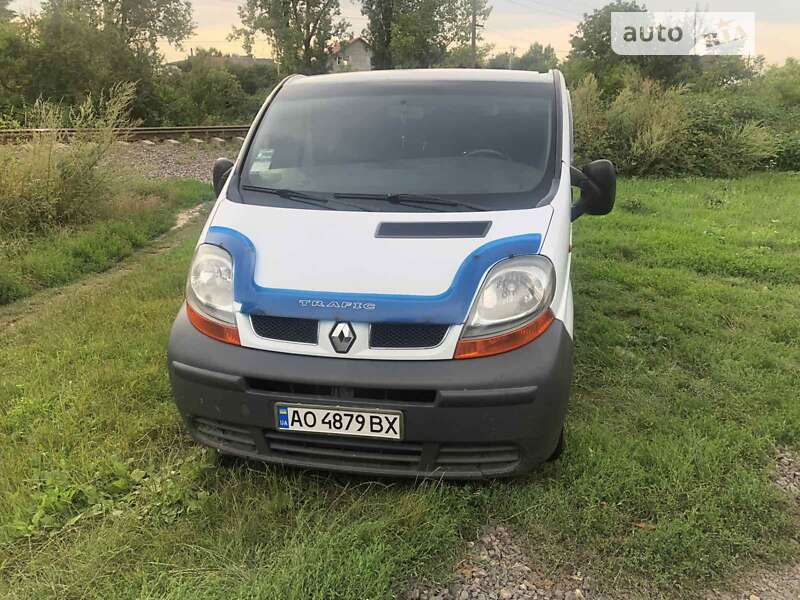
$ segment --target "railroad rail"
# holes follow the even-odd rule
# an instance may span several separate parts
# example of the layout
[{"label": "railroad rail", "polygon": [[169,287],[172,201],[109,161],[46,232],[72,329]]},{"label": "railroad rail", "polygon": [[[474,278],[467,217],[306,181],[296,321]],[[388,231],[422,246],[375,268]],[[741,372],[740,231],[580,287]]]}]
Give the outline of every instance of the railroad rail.
[{"label": "railroad rail", "polygon": [[[197,126],[175,127],[138,127],[128,128],[117,130],[122,139],[174,139],[183,137],[196,138],[231,138],[245,135],[250,127],[246,125],[237,125],[233,126]],[[50,133],[54,131],[49,129],[0,129],[0,143],[7,142],[23,141],[31,138],[38,134]],[[76,133],[77,129],[65,128],[56,130],[65,137],[70,137]]]}]

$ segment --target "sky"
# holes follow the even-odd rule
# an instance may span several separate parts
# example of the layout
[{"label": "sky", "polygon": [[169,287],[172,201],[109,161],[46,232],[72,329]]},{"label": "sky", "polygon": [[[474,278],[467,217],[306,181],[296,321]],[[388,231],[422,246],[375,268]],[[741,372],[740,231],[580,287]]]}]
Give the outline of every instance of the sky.
[{"label": "sky", "polygon": [[[569,38],[584,14],[605,5],[608,1],[598,0],[488,0],[493,8],[484,31],[484,41],[494,46],[495,53],[515,48],[520,52],[534,42],[552,45],[561,59],[570,51]],[[800,0],[711,0],[693,1],[644,0],[648,9],[654,11],[678,11],[698,8],[713,11],[752,11],[756,13],[756,53],[765,55],[768,62],[781,64],[788,56],[800,57]],[[194,18],[197,25],[195,35],[185,42],[183,51],[163,45],[162,51],[169,62],[186,56],[190,48],[212,46],[227,53],[243,53],[240,43],[227,41],[227,37],[233,27],[239,24],[237,8],[241,0],[193,0]],[[354,34],[359,35],[366,25],[366,19],[361,15],[358,3],[351,0],[340,0],[344,17],[350,22]],[[35,0],[18,0],[10,5],[12,9],[22,12],[35,11],[40,3]],[[257,41],[254,51],[256,56],[270,56],[270,50],[266,41],[262,38]]]}]

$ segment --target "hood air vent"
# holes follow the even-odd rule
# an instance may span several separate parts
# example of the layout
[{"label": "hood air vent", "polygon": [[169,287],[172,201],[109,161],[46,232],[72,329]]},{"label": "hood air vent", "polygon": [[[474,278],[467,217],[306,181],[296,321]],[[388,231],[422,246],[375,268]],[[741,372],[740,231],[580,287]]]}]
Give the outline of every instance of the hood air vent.
[{"label": "hood air vent", "polygon": [[492,221],[468,221],[466,222],[384,222],[379,225],[376,234],[377,238],[484,238],[492,225]]}]

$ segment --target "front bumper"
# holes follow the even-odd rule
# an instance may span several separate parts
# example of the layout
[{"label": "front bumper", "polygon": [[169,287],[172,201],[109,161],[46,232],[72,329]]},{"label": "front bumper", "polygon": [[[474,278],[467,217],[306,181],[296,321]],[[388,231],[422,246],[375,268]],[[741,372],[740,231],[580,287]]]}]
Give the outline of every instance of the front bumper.
[{"label": "front bumper", "polygon": [[[168,351],[169,369],[176,403],[193,437],[199,442],[228,453],[280,464],[377,475],[468,479],[508,475],[526,471],[550,457],[558,443],[563,424],[571,379],[573,342],[560,320],[532,343],[511,352],[495,356],[465,360],[412,361],[366,360],[285,354],[234,346],[213,340],[198,332],[189,322],[183,307],[173,325]],[[398,441],[323,436],[276,431],[275,402],[400,410],[404,415],[404,440]]]}]

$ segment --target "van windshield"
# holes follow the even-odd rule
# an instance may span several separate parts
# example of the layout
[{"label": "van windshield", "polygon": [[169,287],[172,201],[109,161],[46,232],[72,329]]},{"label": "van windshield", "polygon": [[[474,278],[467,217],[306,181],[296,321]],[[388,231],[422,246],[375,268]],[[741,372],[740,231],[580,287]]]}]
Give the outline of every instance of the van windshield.
[{"label": "van windshield", "polygon": [[401,210],[464,209],[465,204],[484,211],[534,207],[550,188],[555,171],[555,107],[553,83],[540,82],[449,81],[424,83],[376,82],[287,85],[271,103],[249,149],[241,176],[246,201],[281,206],[292,206],[290,196],[258,194],[256,188],[312,193],[319,197],[342,198],[342,203],[332,202],[329,208],[348,210],[396,210],[378,205],[388,197],[425,196],[432,202],[425,207],[405,201]]}]

